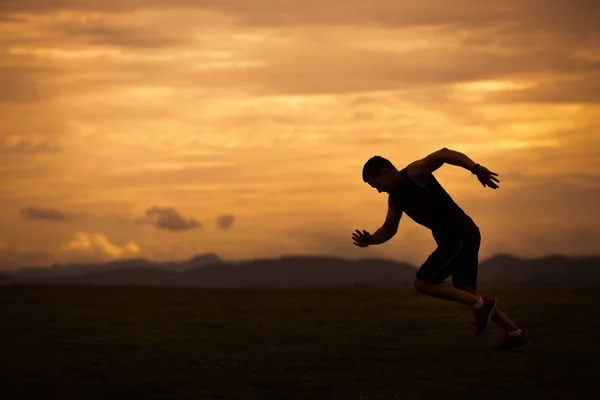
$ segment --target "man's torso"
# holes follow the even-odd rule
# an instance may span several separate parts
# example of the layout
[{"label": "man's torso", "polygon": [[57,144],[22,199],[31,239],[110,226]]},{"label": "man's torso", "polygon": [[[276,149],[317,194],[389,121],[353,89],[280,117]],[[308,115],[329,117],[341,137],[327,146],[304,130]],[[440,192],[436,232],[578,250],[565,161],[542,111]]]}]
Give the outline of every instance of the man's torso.
[{"label": "man's torso", "polygon": [[426,180],[417,180],[409,174],[406,166],[401,172],[405,181],[395,190],[390,193],[390,197],[394,204],[416,222],[432,230],[434,237],[439,238],[446,236],[466,235],[479,229],[473,220],[458,206],[433,175],[429,174]]}]

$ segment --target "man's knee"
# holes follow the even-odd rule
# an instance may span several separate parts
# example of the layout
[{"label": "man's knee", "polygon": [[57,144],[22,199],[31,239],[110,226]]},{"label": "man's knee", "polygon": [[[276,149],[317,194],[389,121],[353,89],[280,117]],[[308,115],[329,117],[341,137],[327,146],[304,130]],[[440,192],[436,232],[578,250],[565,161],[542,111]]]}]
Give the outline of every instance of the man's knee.
[{"label": "man's knee", "polygon": [[417,277],[416,277],[414,281],[414,285],[416,290],[420,293],[424,293],[425,291],[425,289],[429,284],[421,279]]},{"label": "man's knee", "polygon": [[435,285],[441,283],[440,277],[430,273],[427,269],[421,268],[416,272],[414,283],[415,287],[418,291],[422,293],[425,288],[430,285]]},{"label": "man's knee", "polygon": [[471,285],[459,284],[454,284],[455,287],[461,290],[468,292],[468,293],[477,294],[476,288]]}]

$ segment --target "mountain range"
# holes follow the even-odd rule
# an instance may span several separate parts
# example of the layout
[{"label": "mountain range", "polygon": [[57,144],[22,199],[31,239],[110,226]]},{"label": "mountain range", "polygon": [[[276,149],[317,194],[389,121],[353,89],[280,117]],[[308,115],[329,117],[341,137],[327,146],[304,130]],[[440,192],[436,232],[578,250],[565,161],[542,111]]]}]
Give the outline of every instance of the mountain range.
[{"label": "mountain range", "polygon": [[[129,259],[100,263],[73,264],[23,268],[13,273],[0,273],[0,285],[81,285],[120,286],[129,285],[168,286],[240,287],[255,286],[315,286],[390,285],[412,283],[418,266],[389,259],[372,258],[368,259],[348,259],[326,256],[285,256],[277,258],[236,261],[224,261],[217,254],[208,253],[195,256],[187,260],[176,262],[155,262],[143,259]],[[600,256],[574,257],[551,255],[540,258],[521,258],[506,254],[499,254],[479,263],[479,283],[505,283],[600,282]]]}]

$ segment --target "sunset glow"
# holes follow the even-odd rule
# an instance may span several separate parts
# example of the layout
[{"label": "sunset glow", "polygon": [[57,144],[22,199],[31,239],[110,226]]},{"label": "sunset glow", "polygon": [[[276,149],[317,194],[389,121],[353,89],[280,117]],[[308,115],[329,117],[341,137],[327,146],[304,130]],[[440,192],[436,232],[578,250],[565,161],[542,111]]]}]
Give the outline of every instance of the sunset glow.
[{"label": "sunset glow", "polygon": [[362,164],[375,153],[390,158],[398,168],[443,147],[462,152],[500,175],[500,190],[484,189],[467,170],[444,165],[435,175],[482,230],[481,259],[503,251],[524,257],[554,253],[581,255],[599,252],[600,219],[596,210],[600,197],[600,33],[597,22],[600,6],[585,1],[586,7],[558,0],[544,2],[545,13],[538,13],[536,0],[506,1],[496,8],[465,0],[450,3],[378,0],[369,3],[350,1],[344,7],[310,0],[301,3],[275,0],[209,2],[177,1],[67,1],[24,0],[0,4],[0,269],[65,262],[140,257],[156,260],[177,260],[212,251],[227,260],[290,254],[324,254],[348,257],[390,257],[420,264],[435,247],[431,234],[404,215],[397,236],[387,244],[360,249],[352,245],[351,234],[354,229],[376,230],[385,220],[386,198],[361,181]]}]

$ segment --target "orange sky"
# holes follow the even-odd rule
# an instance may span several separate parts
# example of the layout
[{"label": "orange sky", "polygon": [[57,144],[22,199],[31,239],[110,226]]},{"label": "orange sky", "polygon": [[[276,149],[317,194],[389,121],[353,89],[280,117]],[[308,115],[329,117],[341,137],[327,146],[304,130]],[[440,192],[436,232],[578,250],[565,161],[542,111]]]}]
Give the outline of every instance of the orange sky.
[{"label": "orange sky", "polygon": [[419,264],[435,246],[431,233],[404,216],[397,236],[385,245],[361,249],[352,246],[351,233],[356,228],[375,231],[385,219],[386,198],[361,181],[362,164],[374,154],[386,156],[400,167],[444,146],[459,151],[500,174],[500,190],[484,189],[468,171],[445,165],[435,175],[482,230],[482,259],[501,251],[529,257],[553,253],[573,255],[596,253],[599,247],[600,151],[600,4],[594,1],[532,0],[491,3],[463,0],[451,2],[378,0],[337,2],[268,0],[77,1],[18,0],[0,3],[0,270],[35,264],[128,257],[175,260],[210,251],[226,259],[302,254],[393,257]]}]

